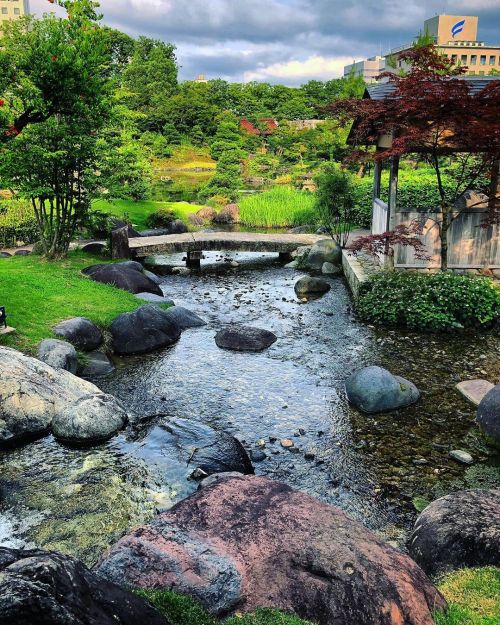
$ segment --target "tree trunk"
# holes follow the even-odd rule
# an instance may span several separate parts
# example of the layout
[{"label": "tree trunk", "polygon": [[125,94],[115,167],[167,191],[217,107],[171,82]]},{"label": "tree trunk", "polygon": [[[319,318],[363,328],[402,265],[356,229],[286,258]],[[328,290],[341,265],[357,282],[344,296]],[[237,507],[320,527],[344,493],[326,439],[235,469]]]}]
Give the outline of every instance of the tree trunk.
[{"label": "tree trunk", "polygon": [[440,236],[441,250],[440,254],[441,258],[441,271],[448,271],[448,232],[450,224],[450,216],[448,207],[443,206],[442,211],[442,222],[440,230]]}]

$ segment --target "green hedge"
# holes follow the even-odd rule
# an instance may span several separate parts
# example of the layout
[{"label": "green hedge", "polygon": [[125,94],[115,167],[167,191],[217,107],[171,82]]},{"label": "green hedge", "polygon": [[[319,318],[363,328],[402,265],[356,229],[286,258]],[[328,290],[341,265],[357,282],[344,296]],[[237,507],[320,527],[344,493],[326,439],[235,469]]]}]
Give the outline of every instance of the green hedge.
[{"label": "green hedge", "polygon": [[357,308],[358,314],[366,322],[392,326],[403,326],[411,329],[431,331],[447,331],[466,327],[485,328],[498,321],[500,313],[500,290],[494,287],[489,279],[458,275],[446,272],[431,274],[392,271],[378,273],[361,286]]},{"label": "green hedge", "polygon": [[[403,170],[399,173],[398,196],[398,206],[402,208],[413,208],[417,209],[436,208],[440,207],[440,201],[435,174],[428,170]],[[355,178],[356,199],[355,203],[359,225],[369,227],[371,222],[373,185],[373,177]],[[381,188],[381,200],[388,202],[389,172],[384,171],[382,175]],[[452,177],[445,175],[443,179],[443,184],[449,195],[453,195],[454,185]]]},{"label": "green hedge", "polygon": [[37,224],[33,209],[30,204],[24,201],[16,200],[5,200],[0,202],[0,247],[6,247],[15,246],[19,241],[24,244],[35,243],[39,237]]}]

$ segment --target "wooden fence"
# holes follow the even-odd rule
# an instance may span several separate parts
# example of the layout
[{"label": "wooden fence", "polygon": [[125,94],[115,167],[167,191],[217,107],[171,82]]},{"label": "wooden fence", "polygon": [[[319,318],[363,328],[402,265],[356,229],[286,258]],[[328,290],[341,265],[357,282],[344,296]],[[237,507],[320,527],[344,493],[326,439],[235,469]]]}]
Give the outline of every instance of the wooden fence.
[{"label": "wooden fence", "polygon": [[[487,210],[476,208],[459,213],[451,224],[448,234],[448,269],[480,269],[486,267],[493,269],[500,269],[500,225],[483,228],[479,225],[484,222]],[[394,264],[395,268],[410,268],[419,269],[440,267],[440,249],[439,226],[439,212],[421,212],[409,209],[401,209],[396,212],[394,225],[409,224],[416,219],[424,223],[422,239],[427,248],[431,261],[416,259],[412,247],[397,246],[395,253]],[[372,234],[379,234],[387,230],[387,204],[376,198],[373,205],[373,211]]]}]

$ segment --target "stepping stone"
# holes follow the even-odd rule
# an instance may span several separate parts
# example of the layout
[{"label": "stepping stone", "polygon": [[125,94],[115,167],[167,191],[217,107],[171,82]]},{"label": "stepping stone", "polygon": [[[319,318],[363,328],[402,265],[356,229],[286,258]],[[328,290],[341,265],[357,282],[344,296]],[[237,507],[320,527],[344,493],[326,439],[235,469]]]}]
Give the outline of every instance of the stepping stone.
[{"label": "stepping stone", "polygon": [[0,330],[0,335],[6,335],[14,333],[16,331],[15,328],[7,326],[8,327],[1,327]]},{"label": "stepping stone", "polygon": [[466,465],[470,465],[474,462],[473,458],[469,453],[462,450],[453,450],[449,452],[449,457],[458,462]]},{"label": "stepping stone", "polygon": [[480,404],[485,395],[494,388],[493,384],[486,380],[478,379],[474,380],[469,380],[461,382],[456,385],[457,390],[465,397],[476,406]]}]

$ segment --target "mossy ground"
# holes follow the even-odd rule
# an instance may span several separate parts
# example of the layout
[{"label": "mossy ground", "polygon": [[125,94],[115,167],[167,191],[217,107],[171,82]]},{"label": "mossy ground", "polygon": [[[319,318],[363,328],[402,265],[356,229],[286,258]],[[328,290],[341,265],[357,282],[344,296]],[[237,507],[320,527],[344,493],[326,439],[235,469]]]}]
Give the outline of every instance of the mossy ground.
[{"label": "mossy ground", "polygon": [[32,354],[41,340],[52,336],[52,327],[62,320],[77,316],[85,316],[102,328],[106,328],[117,315],[134,310],[140,305],[140,301],[128,292],[92,281],[79,273],[82,269],[96,263],[106,262],[101,259],[81,252],[71,252],[67,258],[59,261],[48,261],[36,255],[0,259],[0,306],[7,306],[8,324],[16,329],[16,334],[0,337],[0,343]]}]

